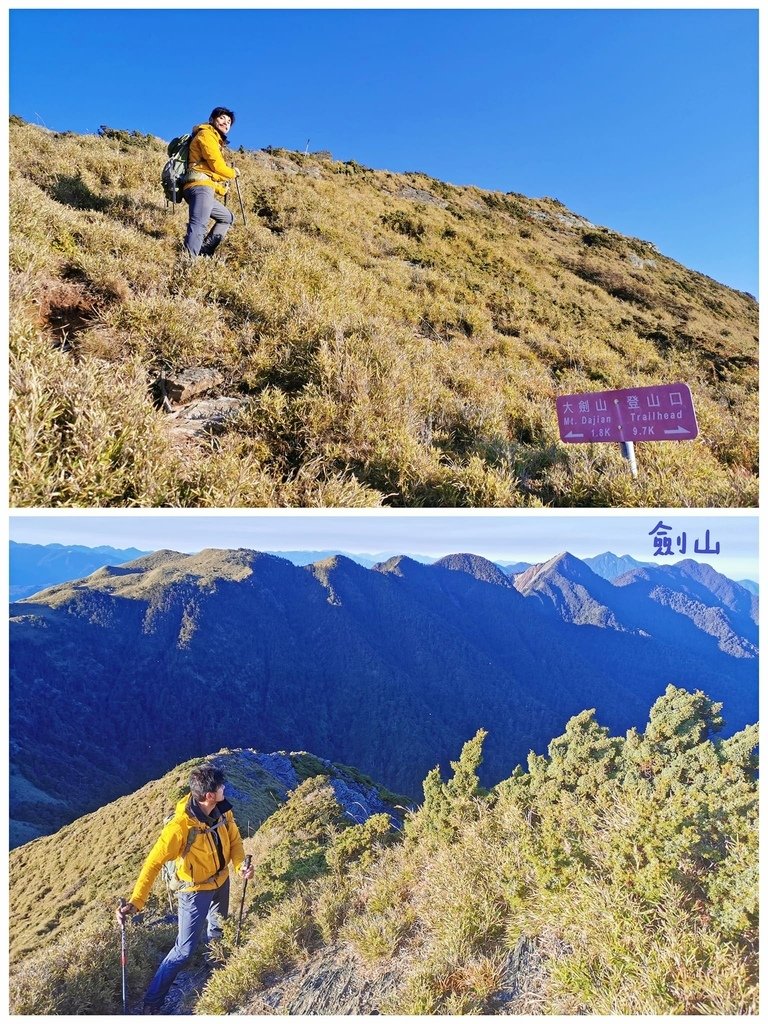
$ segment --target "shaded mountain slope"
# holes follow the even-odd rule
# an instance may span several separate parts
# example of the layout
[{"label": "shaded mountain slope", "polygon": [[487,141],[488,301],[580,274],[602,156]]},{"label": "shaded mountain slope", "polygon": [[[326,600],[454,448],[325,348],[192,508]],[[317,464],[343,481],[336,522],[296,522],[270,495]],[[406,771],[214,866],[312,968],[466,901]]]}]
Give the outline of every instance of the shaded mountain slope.
[{"label": "shaded mountain slope", "polygon": [[512,587],[513,585],[506,574],[494,563],[482,557],[470,554],[455,554],[438,559],[435,564],[450,570],[466,573],[482,581],[492,583],[501,587]]},{"label": "shaded mountain slope", "polygon": [[655,588],[685,593],[698,602],[712,606],[716,604],[722,606],[739,616],[749,618],[756,626],[758,619],[758,601],[756,596],[740,583],[735,582],[707,565],[688,558],[673,565],[661,565],[638,568],[618,577],[614,582],[618,587],[633,586],[642,581],[645,585],[643,591],[658,600],[660,596],[654,596]]},{"label": "shaded mountain slope", "polygon": [[[282,559],[242,549],[234,551],[208,550],[192,556],[158,552],[112,573],[108,569],[12,606],[10,720],[13,779],[12,816],[23,828],[49,831],[189,757],[204,744],[312,749],[332,760],[353,763],[394,790],[415,796],[422,777],[467,735],[494,724],[486,751],[484,782],[495,782],[547,741],[579,708],[594,706],[609,727],[620,730],[640,721],[668,682],[706,690],[729,704],[728,729],[736,729],[756,716],[756,663],[746,642],[742,657],[732,657],[693,620],[598,578],[581,562],[575,567],[594,584],[621,597],[614,616],[661,617],[671,633],[577,625],[518,592],[492,564],[475,557],[428,566],[401,556],[369,570],[341,556],[300,568]],[[88,781],[74,792],[66,781],[74,770]]]},{"label": "shaded mountain slope", "polygon": [[[590,223],[557,200],[448,184],[421,173],[395,174],[319,155],[271,149],[236,153],[248,225],[239,225],[226,241],[226,257],[179,272],[177,262],[184,217],[166,215],[158,181],[166,144],[141,132],[105,129],[99,137],[52,131],[10,119],[11,326],[11,503],[17,506],[475,506],[736,506],[757,504],[757,302],[665,257],[650,243]],[[638,444],[639,479],[630,479],[617,444],[562,445],[554,413],[556,395],[679,381],[690,385],[702,434],[692,443]],[[179,449],[150,393],[159,377],[199,366],[215,370],[222,380],[213,393],[242,403],[219,437]]]},{"label": "shaded mountain slope", "polygon": [[597,625],[649,635],[668,643],[700,650],[703,634],[710,635],[719,650],[735,657],[755,657],[757,652],[757,598],[741,586],[704,564],[688,559],[674,565],[636,568],[610,582],[597,577],[583,562],[565,553],[516,577],[515,586],[525,595],[534,597],[565,621]]},{"label": "shaded mountain slope", "polygon": [[743,587],[707,566],[691,560],[685,560],[675,565],[636,570],[615,580],[616,586],[626,591],[632,605],[640,598],[647,598],[660,609],[659,618],[664,610],[689,620],[700,631],[706,632],[717,640],[720,649],[736,657],[750,657],[756,655],[758,639],[758,598]]},{"label": "shaded mountain slope", "polygon": [[603,584],[601,579],[583,562],[565,551],[546,562],[532,567],[515,577],[514,585],[521,594],[541,601],[544,607],[552,606],[557,616],[568,622],[620,629],[629,628],[620,622],[610,604],[611,591]]}]

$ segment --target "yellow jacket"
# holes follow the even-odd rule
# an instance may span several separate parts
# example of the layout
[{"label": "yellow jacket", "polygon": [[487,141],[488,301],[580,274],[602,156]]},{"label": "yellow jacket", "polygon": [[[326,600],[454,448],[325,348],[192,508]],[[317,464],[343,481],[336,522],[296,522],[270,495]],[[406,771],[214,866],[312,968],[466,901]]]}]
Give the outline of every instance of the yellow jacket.
[{"label": "yellow jacket", "polygon": [[217,130],[207,122],[196,126],[193,130],[193,137],[190,143],[188,168],[183,185],[184,189],[200,185],[213,186],[216,195],[223,196],[227,193],[228,181],[236,177],[235,170],[224,162],[222,151],[222,140]]},{"label": "yellow jacket", "polygon": [[[219,803],[214,811],[218,824],[202,812],[190,795],[177,802],[173,818],[166,824],[144,863],[130,899],[136,909],[141,910],[144,906],[152,886],[164,863],[175,860],[176,875],[183,891],[198,891],[218,888],[228,878],[228,865],[231,861],[237,871],[244,861],[243,843],[230,804],[225,800]],[[197,831],[186,855],[182,856],[192,828]],[[219,836],[220,851],[214,839],[214,832]]]}]

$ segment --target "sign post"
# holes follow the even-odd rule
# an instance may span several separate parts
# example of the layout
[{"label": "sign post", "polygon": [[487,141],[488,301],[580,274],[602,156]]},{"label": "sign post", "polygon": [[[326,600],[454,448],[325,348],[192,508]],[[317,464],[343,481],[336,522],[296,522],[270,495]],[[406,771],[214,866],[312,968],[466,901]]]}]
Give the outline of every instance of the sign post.
[{"label": "sign post", "polygon": [[559,396],[556,400],[557,414],[561,440],[566,443],[585,443],[618,442],[622,445],[622,455],[628,460],[633,478],[638,475],[634,449],[634,441],[651,441],[690,440],[698,436],[698,428],[691,394],[687,383],[674,384]]},{"label": "sign post", "polygon": [[622,442],[621,445],[622,456],[628,460],[631,474],[635,480],[638,476],[634,445],[632,441]]}]

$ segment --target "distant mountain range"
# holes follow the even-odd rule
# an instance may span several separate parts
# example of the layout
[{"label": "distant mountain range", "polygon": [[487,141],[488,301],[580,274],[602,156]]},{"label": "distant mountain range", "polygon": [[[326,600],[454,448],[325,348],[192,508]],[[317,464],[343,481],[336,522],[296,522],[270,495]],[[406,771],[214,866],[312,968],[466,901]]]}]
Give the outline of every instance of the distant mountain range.
[{"label": "distant mountain range", "polygon": [[[20,600],[56,584],[83,577],[108,564],[118,565],[152,553],[133,548],[117,549],[110,547],[65,546],[60,544],[38,545],[11,541],[9,562],[10,600]],[[369,569],[391,557],[390,553],[351,553],[337,549],[318,550],[266,551],[300,566],[342,555]],[[583,560],[599,576],[611,581],[631,569],[654,564],[640,562],[627,555],[617,556],[609,551]],[[496,561],[506,574],[513,576],[531,568],[532,563]],[[407,557],[425,564],[433,564],[436,557],[409,553]],[[755,594],[759,593],[757,583],[744,579],[740,584]]]},{"label": "distant mountain range", "polygon": [[137,559],[149,553],[135,548],[119,549],[108,546],[90,547],[86,546],[53,544],[39,545],[11,541],[9,547],[9,565],[10,601],[20,600],[53,585],[85,576],[106,565],[119,564]]},{"label": "distant mountain range", "polygon": [[494,563],[472,554],[455,554],[427,566],[400,555],[368,569],[340,556],[300,567],[276,556],[243,550],[207,550],[191,556],[163,550],[118,567],[106,567],[77,582],[60,584],[11,607],[11,815],[27,835],[49,832],[162,773],[200,750],[239,746],[263,749],[310,749],[331,760],[354,764],[395,791],[416,797],[428,769],[447,760],[479,727],[489,728],[483,771],[488,785],[507,775],[532,750],[542,751],[573,714],[594,706],[600,721],[616,732],[644,723],[650,706],[670,682],[724,701],[728,733],[757,719],[756,598],[737,584],[699,563],[635,569],[611,584],[566,552],[512,579]]},{"label": "distant mountain range", "polygon": [[[107,546],[91,547],[79,545],[63,545],[55,543],[42,545],[11,541],[9,547],[9,559],[10,601],[21,600],[51,586],[83,577],[106,565],[120,565],[153,552],[134,548],[120,549]],[[341,554],[369,568],[389,557],[388,553],[371,554],[343,552],[337,549],[282,551],[268,552],[300,566]],[[415,560],[431,564],[436,558],[422,555],[410,555]]]},{"label": "distant mountain range", "polygon": [[672,644],[687,641],[696,646],[702,632],[716,639],[721,650],[735,657],[757,657],[757,597],[708,566],[689,560],[670,566],[639,567],[623,574],[612,582],[598,579],[585,563],[566,553],[515,577],[515,585],[522,594],[538,599],[544,607],[564,621],[592,625],[654,637]]},{"label": "distant mountain range", "polygon": [[608,580],[613,580],[624,573],[651,563],[640,562],[628,555],[618,556],[609,551],[593,557],[585,558],[584,562],[599,576]]},{"label": "distant mountain range", "polygon": [[[605,579],[612,580],[625,572],[643,565],[649,565],[653,563],[642,563],[627,555],[617,556],[611,552],[605,552],[596,556],[583,558],[583,562],[591,568],[594,573]],[[533,568],[533,563],[525,562],[499,563],[507,574],[514,576]]]}]

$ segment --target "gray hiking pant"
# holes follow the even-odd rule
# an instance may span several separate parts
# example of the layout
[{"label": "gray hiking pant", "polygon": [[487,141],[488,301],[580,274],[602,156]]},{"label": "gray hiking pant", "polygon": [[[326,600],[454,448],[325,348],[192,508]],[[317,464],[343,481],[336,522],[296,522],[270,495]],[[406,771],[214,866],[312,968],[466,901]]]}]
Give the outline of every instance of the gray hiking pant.
[{"label": "gray hiking pant", "polygon": [[[213,188],[208,186],[195,186],[184,190],[184,198],[189,206],[189,220],[183,248],[192,256],[212,256],[234,222],[234,216],[228,208],[216,200]],[[213,227],[208,231],[208,224],[211,219],[215,220]]]},{"label": "gray hiking pant", "polygon": [[160,1007],[178,973],[188,963],[205,931],[209,941],[221,938],[223,921],[227,917],[230,883],[228,878],[217,890],[179,893],[178,931],[176,943],[161,963],[144,996],[145,1006],[154,1010]]}]

